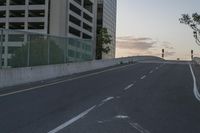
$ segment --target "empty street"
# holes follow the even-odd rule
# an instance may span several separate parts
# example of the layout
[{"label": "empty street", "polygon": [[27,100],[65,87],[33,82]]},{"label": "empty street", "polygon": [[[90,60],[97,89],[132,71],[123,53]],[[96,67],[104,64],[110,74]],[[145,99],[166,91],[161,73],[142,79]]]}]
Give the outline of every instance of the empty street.
[{"label": "empty street", "polygon": [[195,84],[196,80],[194,72],[190,62],[164,61],[146,61],[130,64],[120,65],[118,66],[74,75],[47,81],[8,88],[0,92],[0,132],[3,133],[200,133],[200,128],[199,124],[200,118],[200,107],[199,94]]}]

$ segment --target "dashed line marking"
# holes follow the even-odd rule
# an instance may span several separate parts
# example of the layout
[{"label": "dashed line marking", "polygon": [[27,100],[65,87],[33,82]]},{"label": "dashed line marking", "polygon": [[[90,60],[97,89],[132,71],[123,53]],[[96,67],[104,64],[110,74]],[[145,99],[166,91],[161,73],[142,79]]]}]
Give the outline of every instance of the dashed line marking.
[{"label": "dashed line marking", "polygon": [[140,125],[137,123],[128,123],[139,132],[142,133],[149,133],[151,132],[145,129]]},{"label": "dashed line marking", "polygon": [[148,73],[151,74],[153,73],[153,70],[152,70]]},{"label": "dashed line marking", "polygon": [[146,75],[145,75],[141,77],[141,81],[142,80],[146,78]]},{"label": "dashed line marking", "polygon": [[101,101],[104,103],[109,101],[115,98],[113,97],[109,97]]},{"label": "dashed line marking", "polygon": [[134,83],[133,83],[129,85],[125,88],[124,89],[125,91],[129,89],[134,86]]},{"label": "dashed line marking", "polygon": [[114,97],[109,97],[105,99],[101,101],[101,103],[97,106],[99,107],[103,105],[107,102],[114,99]]}]

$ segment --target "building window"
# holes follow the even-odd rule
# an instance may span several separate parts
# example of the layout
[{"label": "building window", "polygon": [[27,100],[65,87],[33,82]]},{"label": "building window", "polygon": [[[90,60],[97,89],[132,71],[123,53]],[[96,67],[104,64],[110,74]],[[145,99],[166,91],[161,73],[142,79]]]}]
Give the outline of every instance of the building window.
[{"label": "building window", "polygon": [[2,66],[4,66],[4,60],[3,58],[1,64],[2,62]]},{"label": "building window", "polygon": [[83,33],[82,37],[83,35],[83,39],[92,39],[92,37],[91,36],[84,33]]},{"label": "building window", "polygon": [[45,0],[29,0],[29,5],[45,5]]},{"label": "building window", "polygon": [[72,4],[70,2],[70,10],[77,14],[81,16],[81,10]]},{"label": "building window", "polygon": [[10,10],[9,15],[9,17],[25,17],[25,11],[23,10]]},{"label": "building window", "polygon": [[92,13],[93,11],[93,3],[89,0],[84,0],[84,8],[90,12]]},{"label": "building window", "polygon": [[[1,36],[4,43],[5,39],[5,33],[2,37],[2,35],[0,35],[0,42],[1,40]],[[3,49],[4,51],[4,48]]]},{"label": "building window", "polygon": [[82,0],[73,0],[80,5],[82,4]]},{"label": "building window", "polygon": [[6,11],[0,11],[0,18],[5,18],[6,16]]},{"label": "building window", "polygon": [[24,29],[24,22],[10,22],[9,25],[9,29]]},{"label": "building window", "polygon": [[6,29],[5,28],[5,23],[0,23],[0,28]]},{"label": "building window", "polygon": [[37,29],[35,30],[40,29],[44,29],[44,22],[29,22],[28,25],[28,29]]},{"label": "building window", "polygon": [[6,6],[6,0],[0,0],[0,6]]},{"label": "building window", "polygon": [[70,25],[69,28],[69,33],[78,37],[80,37],[81,33],[80,31],[76,29],[71,27]]},{"label": "building window", "polygon": [[83,23],[83,28],[88,31],[91,32],[92,32],[92,27],[88,25],[85,23]]},{"label": "building window", "polygon": [[25,5],[25,0],[10,0],[10,5]]},{"label": "building window", "polygon": [[85,13],[83,13],[83,18],[92,23],[93,21],[92,17],[88,15]]},{"label": "building window", "polygon": [[81,21],[75,17],[71,15],[69,17],[70,22],[71,22],[79,26],[81,26]]},{"label": "building window", "polygon": [[43,10],[29,10],[29,17],[44,17],[45,15],[45,11]]},{"label": "building window", "polygon": [[8,35],[8,41],[11,42],[23,42],[24,40],[24,35],[20,34],[12,34]]}]

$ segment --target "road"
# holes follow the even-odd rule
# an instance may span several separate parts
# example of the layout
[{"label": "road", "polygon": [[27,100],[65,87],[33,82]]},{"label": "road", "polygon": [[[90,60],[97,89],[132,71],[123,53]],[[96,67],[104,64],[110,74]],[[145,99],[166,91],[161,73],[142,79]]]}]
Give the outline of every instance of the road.
[{"label": "road", "polygon": [[144,62],[138,63],[104,69],[62,78],[50,81],[9,88],[0,92],[0,133],[200,133],[200,102],[194,92],[194,77],[188,62],[163,61],[149,62]]}]

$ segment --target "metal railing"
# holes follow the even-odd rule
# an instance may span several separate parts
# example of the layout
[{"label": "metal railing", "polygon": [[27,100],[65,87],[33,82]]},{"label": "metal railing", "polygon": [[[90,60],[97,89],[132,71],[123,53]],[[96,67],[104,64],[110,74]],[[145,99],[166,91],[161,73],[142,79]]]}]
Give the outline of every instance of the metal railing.
[{"label": "metal railing", "polygon": [[92,40],[87,40],[74,38],[54,36],[50,35],[30,32],[12,30],[0,29],[0,68],[6,68],[27,67],[45,65],[70,63],[75,62],[88,61],[93,59],[93,53]]}]

